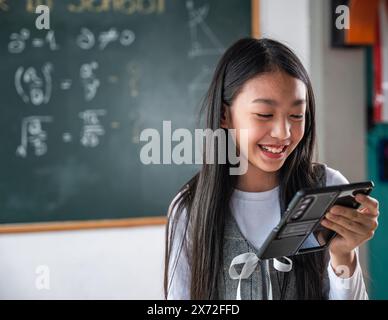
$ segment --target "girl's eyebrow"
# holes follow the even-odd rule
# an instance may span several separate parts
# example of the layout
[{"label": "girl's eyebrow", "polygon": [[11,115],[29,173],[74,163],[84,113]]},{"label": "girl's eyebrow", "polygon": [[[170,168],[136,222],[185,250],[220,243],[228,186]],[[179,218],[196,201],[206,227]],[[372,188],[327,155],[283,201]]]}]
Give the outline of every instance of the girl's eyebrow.
[{"label": "girl's eyebrow", "polygon": [[[270,106],[276,106],[279,104],[276,100],[265,98],[257,98],[252,101],[252,103],[261,103],[266,104]],[[307,103],[305,99],[296,99],[292,104],[292,106],[299,106]]]}]

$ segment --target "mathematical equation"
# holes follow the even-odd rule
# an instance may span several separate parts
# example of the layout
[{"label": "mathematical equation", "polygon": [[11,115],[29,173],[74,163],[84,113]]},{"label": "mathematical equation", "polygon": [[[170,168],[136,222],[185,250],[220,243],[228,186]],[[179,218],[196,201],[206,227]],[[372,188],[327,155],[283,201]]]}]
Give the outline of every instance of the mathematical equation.
[{"label": "mathematical equation", "polygon": [[[16,71],[14,79],[16,91],[24,103],[36,106],[49,103],[51,98],[53,79],[52,75],[54,68],[51,63],[47,62],[42,67],[40,70],[31,66],[27,67],[19,66]],[[100,81],[95,74],[95,70],[98,69],[98,63],[95,61],[88,63],[81,64],[79,75],[80,81],[83,88],[84,96],[85,100],[89,102],[94,98],[100,85]],[[72,86],[72,79],[63,79],[59,81],[61,90],[70,90]],[[133,85],[137,85],[136,81]]]},{"label": "mathematical equation", "polygon": [[[41,108],[47,105],[54,106],[52,94],[56,89],[69,90],[80,85],[84,101],[90,103],[97,97],[106,80],[111,84],[122,83],[123,74],[120,69],[120,80],[117,75],[107,74],[104,67],[94,57],[75,66],[77,75],[67,75],[61,78],[58,70],[63,70],[63,68],[56,69],[54,63],[43,60],[40,65],[18,64],[14,70],[14,85],[17,96],[23,104]],[[127,28],[123,29],[108,27],[96,32],[85,26],[80,28],[71,35],[73,41],[63,40],[60,33],[56,34],[54,30],[40,31],[38,37],[26,27],[20,27],[9,34],[9,39],[7,44],[8,54],[17,57],[24,57],[34,51],[42,51],[42,57],[45,51],[59,52],[71,44],[80,52],[104,51],[121,47],[130,51],[131,46],[138,41],[134,31]],[[221,55],[225,47],[207,22],[210,10],[210,4],[198,5],[194,0],[186,0],[185,5],[187,13],[188,38],[189,44],[186,58],[192,60],[207,56]],[[21,119],[21,143],[16,149],[16,155],[25,158],[30,154],[40,157],[47,153],[47,143],[48,135],[45,129],[54,121],[54,117],[47,115],[32,115]],[[64,143],[70,143],[79,139],[79,143],[84,147],[95,148],[100,144],[100,140],[105,134],[105,128],[100,122],[100,118],[106,116],[106,109],[88,109],[78,113],[79,118],[83,123],[83,128],[75,140],[73,133],[65,132],[61,135]],[[164,0],[127,0],[98,0],[75,0],[67,7],[70,12],[94,12],[99,2],[101,11],[127,5],[128,10],[131,5],[139,11],[153,10],[157,7],[164,10]],[[197,70],[194,76],[187,85],[188,95],[194,100],[206,90],[210,81],[212,73],[212,68],[204,66]],[[128,82],[125,86],[131,97],[137,97],[139,93],[139,86],[140,72],[136,62],[128,62],[125,67],[128,74],[124,77]],[[40,4],[54,8],[54,0],[27,0],[27,7]],[[0,8],[7,11],[10,5],[6,0],[0,0]],[[117,124],[111,127],[117,128]]]},{"label": "mathematical equation", "polygon": [[[109,30],[103,31],[96,35],[87,28],[82,28],[76,38],[76,42],[79,47],[84,50],[89,50],[94,48],[97,43],[99,50],[104,50],[108,45],[117,42],[126,48],[135,42],[135,34],[132,30],[126,29],[119,31],[115,28],[110,28]],[[61,46],[56,42],[55,33],[53,30],[48,31],[44,37],[32,37],[30,31],[23,27],[19,32],[15,32],[10,35],[10,40],[8,44],[8,51],[12,54],[20,54],[25,50],[28,44],[30,44],[32,48],[43,48],[46,46],[52,51],[58,50]]]},{"label": "mathematical equation", "polygon": [[[46,131],[44,130],[43,126],[52,122],[54,117],[50,116],[29,116],[24,118],[23,117],[21,129],[21,142],[16,151],[16,155],[23,158],[26,158],[28,154],[28,150],[32,150],[34,155],[40,157],[47,153],[48,148],[47,143],[48,136]],[[83,121],[82,132],[81,130],[79,141],[82,146],[87,147],[94,148],[98,146],[100,142],[100,138],[105,134],[105,130],[99,118],[106,115],[106,109],[88,109],[79,113],[79,118]],[[69,132],[65,132],[62,136],[63,143],[71,143],[73,140],[73,135]],[[112,128],[118,128],[118,123],[112,123]]]},{"label": "mathematical equation", "polygon": [[[23,103],[35,106],[50,105],[53,87],[58,84],[53,80],[58,78],[60,90],[70,90],[73,86],[73,78],[60,78],[55,74],[55,68],[52,62],[46,62],[39,66],[17,66],[14,76],[14,83],[17,94]],[[29,153],[38,157],[45,155],[48,149],[47,144],[48,135],[44,128],[53,121],[53,116],[38,116],[33,115],[21,119],[21,143],[16,149],[16,155],[23,158],[27,157]],[[115,27],[99,33],[94,33],[89,29],[85,27],[80,30],[75,42],[80,50],[90,50],[94,49],[103,50],[115,42],[124,47],[130,46],[135,40],[135,35],[133,31],[126,29],[119,31]],[[20,55],[30,46],[36,49],[42,48],[54,51],[60,50],[61,46],[57,41],[55,32],[51,30],[46,32],[42,38],[33,37],[28,29],[23,28],[18,32],[11,33],[8,45],[8,53],[14,55]],[[89,109],[79,113],[79,118],[84,122],[79,139],[80,144],[85,147],[94,148],[100,144],[101,137],[105,135],[105,130],[98,118],[106,115],[106,109]],[[95,98],[102,83],[98,75],[99,64],[96,60],[83,63],[79,66],[78,81],[82,87],[84,100],[89,103]],[[128,87],[130,95],[135,98],[139,93],[138,85],[139,81],[138,67],[136,63],[127,63],[127,71],[129,75]],[[70,143],[74,141],[73,134],[69,132],[63,132],[62,139],[64,143]],[[113,84],[119,81],[117,75],[108,75],[108,82]],[[113,129],[118,127],[116,121]]]},{"label": "mathematical equation", "polygon": [[[21,99],[26,104],[31,104],[35,106],[39,106],[43,104],[48,104],[51,99],[53,84],[53,77],[54,67],[52,63],[46,61],[40,69],[32,66],[25,67],[20,65],[15,72],[14,81],[16,92]],[[82,87],[85,101],[89,102],[93,100],[97,94],[101,82],[96,73],[99,66],[98,62],[92,60],[92,62],[82,64],[79,69],[79,80]],[[127,65],[127,71],[129,78],[128,83],[129,93],[131,97],[137,97],[139,94],[139,71],[136,63],[132,62]],[[68,78],[59,79],[59,86],[61,90],[70,90],[73,84],[73,80]],[[107,81],[113,84],[118,81],[118,77],[114,75],[109,75]]]}]

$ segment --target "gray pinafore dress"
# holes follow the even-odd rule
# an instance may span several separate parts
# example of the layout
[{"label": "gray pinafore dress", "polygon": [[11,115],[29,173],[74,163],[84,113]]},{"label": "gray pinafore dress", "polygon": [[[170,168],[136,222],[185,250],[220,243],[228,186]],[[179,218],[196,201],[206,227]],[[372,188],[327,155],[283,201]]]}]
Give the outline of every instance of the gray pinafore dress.
[{"label": "gray pinafore dress", "polygon": [[[223,267],[218,279],[218,298],[221,300],[232,300],[236,299],[236,294],[239,282],[239,280],[233,279],[229,276],[229,268],[233,259],[237,256],[244,253],[252,252],[258,255],[257,251],[243,236],[233,216],[229,214],[226,220],[224,233],[223,256]],[[279,300],[281,296],[281,289],[280,285],[283,281],[284,274],[274,269],[271,259],[270,261],[259,261],[249,278],[241,280],[241,286],[240,291],[242,300],[262,300],[268,298],[266,294],[268,290],[268,273],[271,280],[272,294],[272,299]],[[284,299],[289,300],[294,300],[298,299],[296,287],[296,276],[295,267],[289,272],[287,289],[285,291]],[[324,164],[319,164],[315,167],[317,178],[317,186],[326,186],[326,169]],[[326,272],[324,275],[324,296],[328,297],[328,276]]]}]

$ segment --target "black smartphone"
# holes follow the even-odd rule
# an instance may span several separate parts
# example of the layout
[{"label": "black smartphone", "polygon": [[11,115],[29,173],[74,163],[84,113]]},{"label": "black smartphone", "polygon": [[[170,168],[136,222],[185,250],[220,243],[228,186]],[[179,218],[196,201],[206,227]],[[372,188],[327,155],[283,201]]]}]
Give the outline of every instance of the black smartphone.
[{"label": "black smartphone", "polygon": [[373,181],[364,181],[355,183],[317,188],[308,188],[299,190],[295,195],[289,204],[280,222],[272,231],[265,241],[259,252],[259,257],[263,259],[276,258],[284,256],[290,256],[317,251],[327,248],[336,233],[322,226],[320,222],[333,205],[339,205],[357,209],[360,207],[360,203],[355,200],[355,196],[359,193],[369,195],[374,187]]}]

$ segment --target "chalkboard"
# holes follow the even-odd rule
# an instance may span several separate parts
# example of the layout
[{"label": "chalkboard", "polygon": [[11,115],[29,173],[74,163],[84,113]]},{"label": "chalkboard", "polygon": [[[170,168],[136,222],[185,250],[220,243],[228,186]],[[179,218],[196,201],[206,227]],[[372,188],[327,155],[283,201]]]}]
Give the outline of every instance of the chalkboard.
[{"label": "chalkboard", "polygon": [[[0,161],[0,225],[74,221],[104,221],[108,219],[121,219],[165,216],[169,203],[179,187],[199,169],[195,164],[142,164],[139,154],[145,143],[140,140],[141,131],[151,127],[162,133],[163,121],[171,121],[172,130],[180,128],[194,129],[200,102],[210,81],[216,63],[226,48],[239,38],[251,35],[253,22],[252,7],[257,5],[257,1],[245,0],[71,0],[22,0],[18,1],[0,0],[0,88],[1,98],[0,137],[1,152]],[[40,4],[49,6],[50,30],[37,29],[35,8]]]}]

